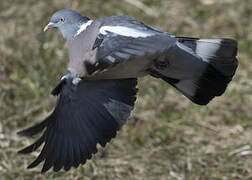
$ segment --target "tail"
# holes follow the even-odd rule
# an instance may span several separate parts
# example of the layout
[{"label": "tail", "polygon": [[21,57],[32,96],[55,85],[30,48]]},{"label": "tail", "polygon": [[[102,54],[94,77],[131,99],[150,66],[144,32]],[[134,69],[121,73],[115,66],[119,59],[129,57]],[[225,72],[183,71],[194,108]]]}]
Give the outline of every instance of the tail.
[{"label": "tail", "polygon": [[170,49],[165,58],[168,64],[166,68],[160,68],[158,64],[160,60],[156,60],[157,64],[154,68],[150,70],[150,75],[160,78],[173,86],[196,104],[203,105],[207,104],[216,96],[222,95],[225,91],[228,84],[232,79],[238,66],[238,62],[236,58],[237,52],[237,43],[235,40],[227,39],[202,39],[182,37],[177,37],[178,40],[176,44]]}]

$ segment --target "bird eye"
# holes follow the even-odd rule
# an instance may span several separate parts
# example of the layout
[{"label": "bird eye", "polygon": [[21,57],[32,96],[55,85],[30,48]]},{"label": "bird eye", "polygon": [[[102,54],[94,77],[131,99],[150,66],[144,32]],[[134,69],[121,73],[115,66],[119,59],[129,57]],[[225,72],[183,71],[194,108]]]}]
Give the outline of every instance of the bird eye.
[{"label": "bird eye", "polygon": [[61,18],[60,21],[63,22],[66,20],[63,18]]}]

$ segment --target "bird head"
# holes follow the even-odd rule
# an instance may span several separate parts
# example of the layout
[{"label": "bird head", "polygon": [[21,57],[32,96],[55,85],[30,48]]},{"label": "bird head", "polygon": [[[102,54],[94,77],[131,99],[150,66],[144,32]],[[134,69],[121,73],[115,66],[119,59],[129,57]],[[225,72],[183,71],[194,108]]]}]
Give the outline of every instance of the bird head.
[{"label": "bird head", "polygon": [[63,9],[65,10],[60,10],[54,13],[51,18],[49,23],[45,26],[44,31],[46,31],[50,29],[57,28],[59,29],[65,39],[69,40],[72,39],[79,29],[81,25],[89,21],[89,18],[86,17],[75,11],[68,9]]}]

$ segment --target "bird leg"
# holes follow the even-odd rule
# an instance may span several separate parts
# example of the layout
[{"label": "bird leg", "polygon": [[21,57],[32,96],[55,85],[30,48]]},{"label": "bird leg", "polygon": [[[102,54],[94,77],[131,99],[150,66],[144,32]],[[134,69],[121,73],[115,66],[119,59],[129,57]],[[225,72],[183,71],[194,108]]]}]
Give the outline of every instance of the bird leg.
[{"label": "bird leg", "polygon": [[72,80],[72,84],[76,86],[77,86],[82,79],[81,78],[76,76],[70,72],[68,71],[61,79],[61,81],[65,79],[66,80]]},{"label": "bird leg", "polygon": [[72,79],[72,85],[73,83],[76,87],[82,79],[78,77],[74,77],[73,81]]},{"label": "bird leg", "polygon": [[80,82],[82,80],[81,78],[74,75],[70,72],[68,71],[61,79],[60,81],[52,91],[51,94],[54,95],[58,95],[61,91],[63,87],[67,82],[67,81],[71,81],[73,85],[77,86]]}]

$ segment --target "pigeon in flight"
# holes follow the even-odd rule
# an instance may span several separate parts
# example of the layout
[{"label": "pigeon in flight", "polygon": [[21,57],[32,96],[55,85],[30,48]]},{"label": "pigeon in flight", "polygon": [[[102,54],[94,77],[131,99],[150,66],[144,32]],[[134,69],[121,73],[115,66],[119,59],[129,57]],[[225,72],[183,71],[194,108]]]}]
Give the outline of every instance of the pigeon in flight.
[{"label": "pigeon in flight", "polygon": [[238,64],[237,57],[237,41],[230,39],[205,39],[175,36],[156,28],[151,27],[131,17],[125,16],[112,16],[92,20],[72,10],[60,10],[53,14],[49,23],[43,30],[58,28],[67,42],[69,53],[69,63],[67,72],[52,92],[57,98],[56,106],[51,114],[42,122],[18,133],[22,135],[31,137],[43,131],[42,136],[32,144],[19,152],[24,154],[33,152],[44,143],[43,147],[37,159],[27,167],[32,168],[44,161],[42,172],[47,172],[51,167],[56,172],[63,168],[67,171],[72,167],[77,167],[81,164],[85,164],[86,160],[91,158],[97,151],[97,143],[103,147],[116,135],[128,118],[134,106],[137,92],[137,78],[148,75],[167,82],[193,102],[200,105],[206,105],[216,96],[222,95],[234,75]]}]

